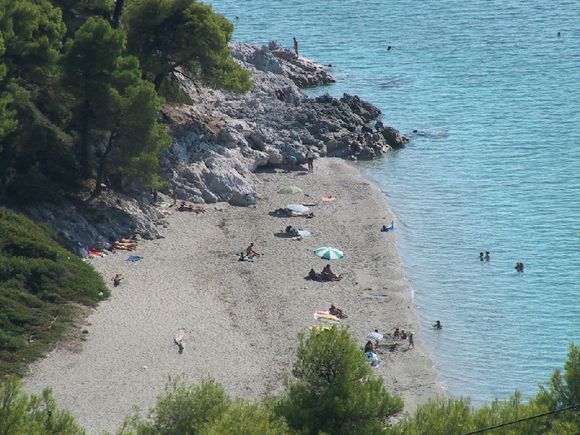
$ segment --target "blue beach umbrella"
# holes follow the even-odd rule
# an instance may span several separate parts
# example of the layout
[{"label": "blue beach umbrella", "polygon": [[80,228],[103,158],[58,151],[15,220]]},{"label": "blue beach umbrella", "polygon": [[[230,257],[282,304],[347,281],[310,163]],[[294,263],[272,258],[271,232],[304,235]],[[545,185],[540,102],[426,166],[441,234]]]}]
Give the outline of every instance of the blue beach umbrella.
[{"label": "blue beach umbrella", "polygon": [[314,250],[315,255],[316,255],[323,259],[330,260],[335,259],[339,259],[339,260],[344,258],[344,253],[341,251],[337,249],[330,247],[320,247]]}]

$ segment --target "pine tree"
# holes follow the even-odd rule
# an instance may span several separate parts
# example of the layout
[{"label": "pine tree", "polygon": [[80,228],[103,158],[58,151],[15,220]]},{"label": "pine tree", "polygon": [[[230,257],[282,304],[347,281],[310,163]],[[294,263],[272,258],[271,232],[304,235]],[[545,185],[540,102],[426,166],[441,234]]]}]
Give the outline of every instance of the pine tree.
[{"label": "pine tree", "polygon": [[171,73],[182,67],[187,68],[195,78],[210,86],[241,92],[249,90],[252,86],[250,74],[233,60],[228,45],[233,33],[233,25],[223,16],[213,11],[211,6],[199,3],[195,0],[133,0],[128,6],[124,16],[128,31],[129,50],[138,57],[146,77],[154,83],[156,91],[160,89],[163,82]]}]

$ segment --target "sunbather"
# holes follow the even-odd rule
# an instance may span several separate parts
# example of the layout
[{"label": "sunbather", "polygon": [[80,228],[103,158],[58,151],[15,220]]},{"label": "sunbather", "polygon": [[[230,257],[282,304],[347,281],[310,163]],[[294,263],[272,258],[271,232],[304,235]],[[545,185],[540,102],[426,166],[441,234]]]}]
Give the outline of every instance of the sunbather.
[{"label": "sunbather", "polygon": [[329,263],[323,269],[321,273],[322,278],[329,281],[339,281],[342,279],[342,275],[338,275],[331,271]]},{"label": "sunbather", "polygon": [[374,352],[375,350],[373,343],[369,339],[365,345],[364,350],[365,353],[370,352]]},{"label": "sunbather", "polygon": [[300,228],[297,227],[292,225],[286,226],[285,233],[289,235],[289,236],[296,237],[300,236]]},{"label": "sunbather", "polygon": [[262,254],[257,253],[253,248],[254,247],[254,243],[252,241],[246,250],[246,256],[251,257],[253,257],[261,255]]},{"label": "sunbather", "polygon": [[297,217],[312,218],[314,217],[314,213],[312,212],[309,213],[301,212],[287,211],[289,217]]},{"label": "sunbather", "polygon": [[329,314],[330,314],[334,315],[340,319],[343,319],[348,317],[342,310],[336,307],[332,304],[331,305],[329,309]]},{"label": "sunbather", "polygon": [[314,281],[318,280],[318,277],[314,269],[311,269],[308,275],[308,276],[305,277],[305,279],[310,280],[314,280]]},{"label": "sunbather", "polygon": [[113,283],[114,287],[116,287],[121,284],[122,278],[123,280],[122,274],[116,274],[114,278]]}]

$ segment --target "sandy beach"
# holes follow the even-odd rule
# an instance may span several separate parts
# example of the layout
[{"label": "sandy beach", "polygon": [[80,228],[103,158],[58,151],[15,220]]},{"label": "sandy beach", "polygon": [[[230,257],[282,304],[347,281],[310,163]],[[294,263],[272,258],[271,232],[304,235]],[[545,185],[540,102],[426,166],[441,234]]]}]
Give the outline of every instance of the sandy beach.
[{"label": "sandy beach", "polygon": [[[260,173],[256,175],[260,198],[255,208],[238,208],[219,203],[205,206],[206,213],[175,212],[168,218],[169,226],[160,230],[165,238],[141,242],[135,252],[120,252],[90,261],[111,286],[115,274],[122,273],[125,279],[79,328],[88,330],[84,342],[62,344],[44,359],[32,365],[24,381],[28,391],[39,391],[51,385],[60,406],[70,409],[88,432],[115,431],[134,406],[145,410],[153,404],[170,377],[182,375],[193,383],[209,375],[222,383],[233,396],[256,398],[282,390],[282,377],[290,371],[298,341],[296,336],[314,324],[313,313],[317,310],[327,310],[332,302],[350,315],[340,326],[347,326],[362,347],[369,331],[391,332],[395,325],[417,332],[418,327],[396,247],[396,232],[380,233],[379,228],[394,219],[377,187],[360,177],[355,168],[338,159],[317,159],[314,174],[301,171]],[[375,372],[384,378],[386,386],[404,399],[407,411],[441,392],[432,363],[424,346],[415,339],[415,349],[407,350],[406,342],[395,352],[384,351]],[[341,282],[312,282],[304,279],[311,267],[319,272],[327,262],[315,256],[312,249],[328,245],[344,250],[345,260],[331,262],[332,270],[345,276]],[[268,213],[289,203],[313,202],[323,195],[334,195],[338,200],[313,207],[314,219],[274,217]],[[299,241],[275,236],[291,223],[312,232],[312,237]],[[245,249],[251,241],[262,255],[256,262],[240,262],[234,254]],[[276,192],[287,184],[303,188],[304,194],[284,195]],[[180,328],[185,328],[184,351],[180,354],[173,340]],[[125,260],[130,255],[138,255],[144,258],[134,263]]]}]

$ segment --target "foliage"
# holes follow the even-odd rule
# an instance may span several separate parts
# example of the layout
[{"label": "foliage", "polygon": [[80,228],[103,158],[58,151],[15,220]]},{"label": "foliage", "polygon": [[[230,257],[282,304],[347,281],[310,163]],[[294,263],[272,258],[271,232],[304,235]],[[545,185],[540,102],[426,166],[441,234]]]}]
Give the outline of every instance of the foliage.
[{"label": "foliage", "polygon": [[22,192],[18,190],[21,181],[28,179],[31,171],[43,174],[39,186],[46,185],[46,178],[60,178],[70,181],[66,174],[70,172],[70,137],[63,131],[68,111],[58,90],[60,75],[59,61],[65,29],[60,10],[53,7],[48,0],[0,0],[0,38],[4,46],[0,78],[0,126],[3,144],[0,150],[0,195],[8,193],[17,198],[22,197]]},{"label": "foliage", "polygon": [[365,356],[346,330],[333,328],[329,330],[311,332],[307,338],[303,335],[299,336],[300,344],[292,373],[296,380],[287,380],[287,391],[279,400],[275,407],[277,413],[286,418],[290,427],[299,433],[314,434],[325,432],[336,434],[383,433],[387,418],[402,410],[403,404],[400,399],[390,394],[385,388],[381,379],[373,375]]},{"label": "foliage", "polygon": [[210,5],[200,3],[195,0],[134,0],[129,4],[125,13],[125,22],[128,28],[129,51],[138,57],[146,75],[154,84],[158,91],[165,79],[179,67],[185,67],[200,81],[210,86],[223,88],[239,92],[244,92],[250,89],[252,85],[249,72],[237,64],[233,59],[228,47],[233,31],[233,26],[225,17],[213,11]]},{"label": "foliage", "polygon": [[29,435],[60,434],[84,434],[85,432],[76,422],[73,416],[67,411],[58,410],[49,388],[45,390],[40,396],[34,395],[28,396],[23,390],[19,380],[14,377],[10,377],[0,382],[0,434],[25,434]]},{"label": "foliage", "polygon": [[289,433],[283,420],[274,416],[270,408],[263,404],[240,399],[232,401],[225,391],[223,386],[211,379],[205,379],[200,384],[189,387],[185,385],[182,379],[177,379],[167,384],[165,393],[159,397],[155,406],[150,410],[148,418],[145,419],[138,414],[128,417],[122,427],[120,433],[125,434],[149,435],[166,434],[200,435],[259,434],[272,435]]},{"label": "foliage", "polygon": [[[578,394],[580,387],[580,347],[572,344],[565,364],[564,377],[558,368],[548,383],[541,387],[537,395],[526,404],[521,402],[521,395],[516,391],[509,400],[498,400],[476,409],[472,408],[468,399],[445,398],[432,401],[418,408],[414,415],[397,424],[390,432],[394,434],[417,435],[429,433],[434,435],[443,434],[454,435],[491,427],[545,413],[580,403]],[[555,434],[575,434],[580,433],[579,411],[576,409],[520,422],[494,430],[493,434],[523,434],[528,435]]]},{"label": "foliage", "polygon": [[198,385],[188,388],[180,378],[169,383],[164,394],[158,398],[156,406],[150,410],[148,418],[144,419],[137,414],[130,417],[125,421],[122,433],[133,433],[141,435],[164,434],[198,434],[209,423],[218,419],[230,405],[231,401],[223,387],[211,379],[204,380]]},{"label": "foliage", "polygon": [[106,296],[108,291],[100,275],[80,259],[58,244],[50,231],[11,211],[0,209],[0,375],[18,372],[22,364],[42,355],[65,330],[74,312],[69,302],[73,301],[92,305],[100,299],[99,293],[103,291]]},{"label": "foliage", "polygon": [[275,417],[270,409],[262,404],[250,402],[242,399],[236,401],[229,407],[225,411],[213,424],[203,431],[203,435],[228,435],[232,434],[247,435],[259,434],[264,435],[281,435],[290,433],[283,419]]},{"label": "foliage", "polygon": [[[553,373],[550,380],[546,384],[541,386],[540,390],[532,402],[548,409],[551,411],[578,404],[580,404],[580,345],[576,345],[572,343],[569,348],[568,357],[564,366],[564,374],[560,369],[556,369]],[[576,431],[580,434],[580,411],[577,407],[575,411],[571,410],[561,414],[557,421],[570,423]]]},{"label": "foliage", "polygon": [[[92,17],[84,23],[75,34],[75,38],[69,42],[65,59],[65,69],[71,91],[77,98],[75,121],[80,134],[79,147],[79,156],[82,167],[87,175],[97,168],[98,186],[104,181],[108,161],[112,175],[135,178],[142,180],[147,188],[156,184],[159,157],[170,143],[166,130],[157,120],[161,101],[151,84],[141,79],[139,65],[136,58],[123,55],[125,47],[125,36],[121,30],[113,29],[107,21]],[[106,136],[106,145],[97,164],[92,158],[90,138],[99,135]]]}]

